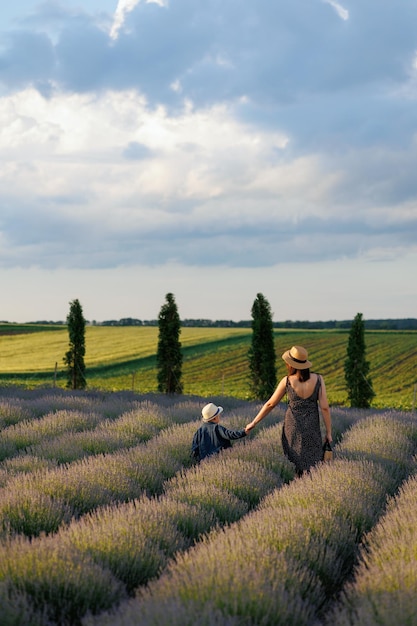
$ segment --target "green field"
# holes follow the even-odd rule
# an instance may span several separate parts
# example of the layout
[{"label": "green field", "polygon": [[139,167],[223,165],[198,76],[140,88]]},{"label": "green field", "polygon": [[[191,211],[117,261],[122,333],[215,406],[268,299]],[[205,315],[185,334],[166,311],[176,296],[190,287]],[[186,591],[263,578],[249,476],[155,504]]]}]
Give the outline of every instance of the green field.
[{"label": "green field", "polygon": [[[184,359],[183,366],[184,395],[231,396],[243,399],[248,398],[248,362],[247,355],[251,340],[251,330],[242,328],[187,328],[182,328],[181,339]],[[156,392],[156,353],[158,334],[158,327],[108,327],[92,326],[86,328],[86,358],[88,388],[111,391],[130,390],[141,393]],[[63,358],[68,346],[68,333],[65,326],[0,325],[0,384],[30,387],[51,386],[64,387],[66,381],[63,363]],[[365,335],[367,354],[371,367],[371,377],[376,395],[372,406],[382,408],[410,409],[415,408],[417,347],[417,331],[367,331]],[[325,376],[330,403],[344,405],[347,400],[343,371],[349,331],[339,330],[280,330],[275,331],[278,377],[285,375],[285,369],[279,355],[293,344],[306,345],[313,362],[313,369]]]}]

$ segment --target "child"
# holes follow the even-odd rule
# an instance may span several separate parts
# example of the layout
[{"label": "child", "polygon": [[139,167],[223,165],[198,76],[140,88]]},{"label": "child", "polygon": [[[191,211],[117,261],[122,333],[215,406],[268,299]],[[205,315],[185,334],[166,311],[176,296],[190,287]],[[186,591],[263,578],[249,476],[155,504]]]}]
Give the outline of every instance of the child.
[{"label": "child", "polygon": [[202,416],[203,424],[196,432],[193,438],[191,456],[198,461],[199,461],[211,455],[219,452],[223,449],[232,447],[231,440],[240,439],[246,435],[245,429],[239,430],[229,430],[219,423],[219,417],[223,410],[223,408],[212,403],[208,403],[202,410]]}]

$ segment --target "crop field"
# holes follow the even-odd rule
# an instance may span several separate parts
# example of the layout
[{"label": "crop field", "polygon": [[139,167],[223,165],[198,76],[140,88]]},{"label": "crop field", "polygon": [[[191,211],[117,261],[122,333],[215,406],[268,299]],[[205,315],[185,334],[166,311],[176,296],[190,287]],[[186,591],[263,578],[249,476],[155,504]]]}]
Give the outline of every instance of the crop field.
[{"label": "crop field", "polygon": [[[218,395],[249,399],[249,372],[247,355],[251,340],[251,330],[231,328],[185,328],[181,331],[184,394],[201,396]],[[129,390],[142,393],[153,393],[157,391],[156,373],[157,327],[111,327],[89,326],[86,330],[86,355],[87,381],[89,389],[112,391]],[[64,387],[66,380],[63,365],[63,358],[68,347],[68,333],[65,326],[26,326],[0,325],[0,385],[18,385],[31,388],[39,386]],[[367,331],[365,335],[367,358],[370,362],[373,387],[376,395],[372,405],[376,408],[392,408],[407,410],[416,408],[417,366],[417,331]],[[344,366],[349,332],[340,330],[275,330],[278,377],[285,375],[284,365],[280,358],[282,352],[295,344],[306,345],[313,362],[313,368],[325,376],[330,403],[338,405],[346,405],[347,399],[344,377]]]},{"label": "crop field", "polygon": [[[417,495],[417,414],[392,410],[333,408],[335,460],[318,466],[308,475],[295,479],[292,466],[283,455],[280,441],[285,404],[281,404],[247,437],[234,443],[233,448],[195,465],[190,458],[190,445],[207,398],[90,390],[75,392],[60,389],[1,387],[0,392],[0,620],[1,626],[316,626],[411,625],[416,623],[417,537],[415,526]],[[228,428],[242,428],[255,414],[260,404],[232,397],[211,396],[225,408],[222,421]]]}]

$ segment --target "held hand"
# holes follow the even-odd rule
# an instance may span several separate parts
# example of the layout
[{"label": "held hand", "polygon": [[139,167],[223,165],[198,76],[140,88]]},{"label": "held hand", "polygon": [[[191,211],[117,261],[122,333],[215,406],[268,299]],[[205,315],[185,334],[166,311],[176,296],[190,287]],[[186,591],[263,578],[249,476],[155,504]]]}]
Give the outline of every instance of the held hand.
[{"label": "held hand", "polygon": [[254,427],[255,426],[251,423],[249,424],[245,427],[245,431],[247,435]]}]

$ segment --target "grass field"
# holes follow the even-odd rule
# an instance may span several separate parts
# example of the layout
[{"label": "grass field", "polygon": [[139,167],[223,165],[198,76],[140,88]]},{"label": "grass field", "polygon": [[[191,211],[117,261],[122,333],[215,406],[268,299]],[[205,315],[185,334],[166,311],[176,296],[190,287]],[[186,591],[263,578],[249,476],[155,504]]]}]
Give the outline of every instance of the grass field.
[{"label": "grass field", "polygon": [[[158,335],[158,327],[108,327],[92,326],[86,328],[86,358],[88,388],[110,391],[131,390],[142,393],[155,392],[157,388],[156,377],[156,354]],[[184,395],[231,396],[242,399],[248,398],[248,362],[247,355],[251,340],[251,329],[209,328],[187,328],[182,328],[181,339],[184,359],[183,366]],[[68,348],[68,333],[66,327],[52,326],[0,325],[0,384],[30,387],[47,386],[64,387],[66,382],[63,361],[64,354]],[[368,359],[371,366],[371,376],[376,394],[373,405],[382,408],[413,409],[415,404],[417,349],[417,331],[367,331],[365,337]],[[280,357],[283,351],[295,344],[306,345],[313,362],[313,369],[324,375],[331,404],[344,405],[347,400],[344,378],[344,366],[349,330],[276,330],[275,335],[278,375],[279,379],[286,372]]]}]

